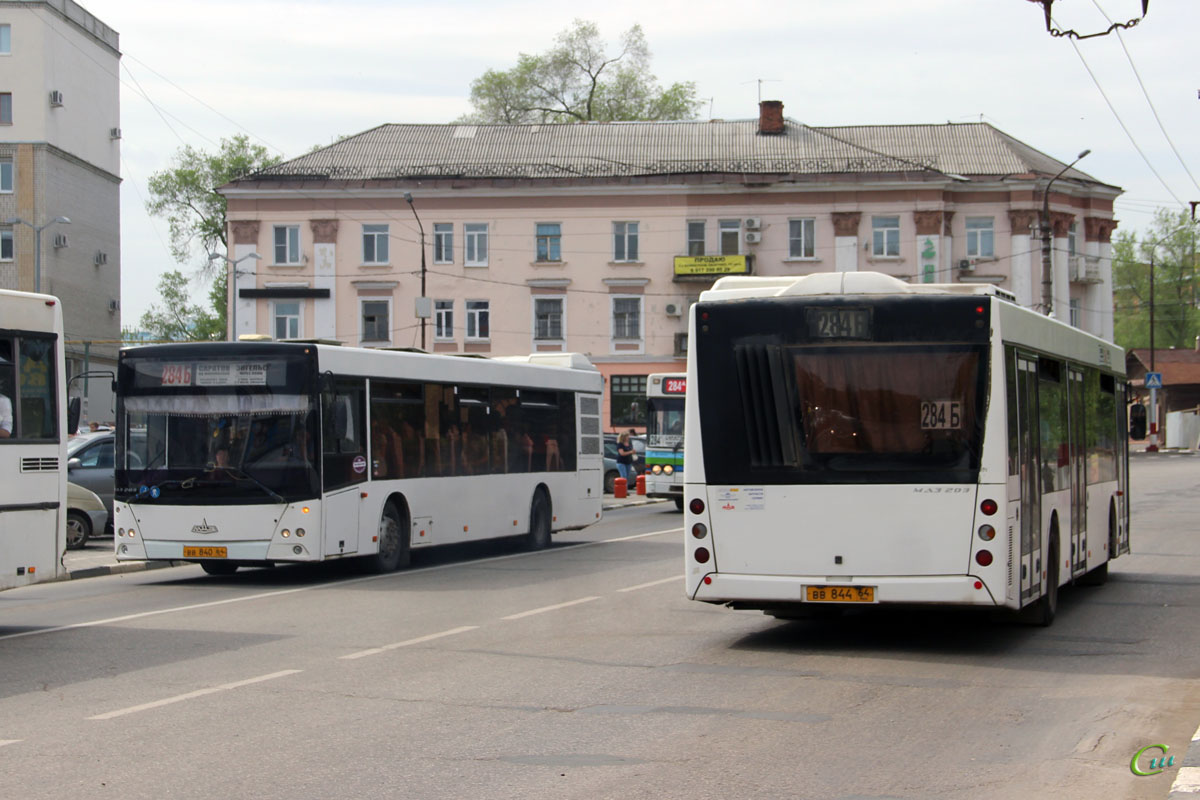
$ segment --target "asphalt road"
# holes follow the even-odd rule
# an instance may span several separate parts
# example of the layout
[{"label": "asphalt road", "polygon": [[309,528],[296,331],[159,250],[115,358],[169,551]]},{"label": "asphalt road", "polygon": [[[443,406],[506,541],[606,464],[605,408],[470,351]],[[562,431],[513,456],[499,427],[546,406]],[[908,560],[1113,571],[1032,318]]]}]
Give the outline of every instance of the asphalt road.
[{"label": "asphalt road", "polygon": [[949,611],[875,614],[828,622],[790,622],[688,602],[682,596],[680,515],[667,503],[607,513],[603,524],[559,538],[548,551],[526,554],[505,543],[419,552],[407,572],[368,578],[340,565],[243,571],[230,578],[211,578],[192,566],[54,583],[0,593],[0,797],[326,798],[330,797],[645,798],[1164,798],[1175,772],[1137,778],[1128,767],[1134,751],[1161,742],[1181,755],[1199,722],[1200,548],[1193,519],[1200,504],[1200,457],[1159,457],[1134,461],[1134,555],[1116,560],[1107,586],[1065,590],[1055,626],[1042,630]]}]

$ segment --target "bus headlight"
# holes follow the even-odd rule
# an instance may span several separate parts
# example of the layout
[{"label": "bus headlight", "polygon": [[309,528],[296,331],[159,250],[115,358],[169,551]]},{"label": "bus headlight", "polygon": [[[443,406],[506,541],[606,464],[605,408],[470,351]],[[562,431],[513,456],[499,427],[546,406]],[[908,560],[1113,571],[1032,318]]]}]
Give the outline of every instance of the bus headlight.
[{"label": "bus headlight", "polygon": [[651,468],[651,472],[656,475],[661,474],[663,470],[662,465],[654,464]]},{"label": "bus headlight", "polygon": [[663,473],[667,475],[672,475],[674,471],[673,465],[667,465],[663,467]]}]

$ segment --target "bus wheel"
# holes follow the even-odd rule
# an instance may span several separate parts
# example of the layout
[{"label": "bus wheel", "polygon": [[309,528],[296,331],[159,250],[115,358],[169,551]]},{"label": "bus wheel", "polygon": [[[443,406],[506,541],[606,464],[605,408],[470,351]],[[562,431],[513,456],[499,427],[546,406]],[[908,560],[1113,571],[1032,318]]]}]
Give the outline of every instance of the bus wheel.
[{"label": "bus wheel", "polygon": [[674,498],[674,502],[677,510],[679,511],[683,511],[684,505],[684,501],[682,495]]},{"label": "bus wheel", "polygon": [[407,527],[401,514],[393,502],[388,502],[381,516],[378,529],[378,552],[368,558],[369,569],[375,573],[387,573],[409,565],[410,553]]},{"label": "bus wheel", "polygon": [[232,575],[237,571],[238,567],[237,563],[233,563],[218,561],[204,561],[200,563],[204,572],[213,576],[227,576]]},{"label": "bus wheel", "polygon": [[86,515],[72,509],[67,515],[66,530],[66,548],[72,550],[84,548],[91,533],[90,521]]},{"label": "bus wheel", "polygon": [[539,489],[536,493],[532,504],[530,518],[530,529],[526,537],[526,547],[530,550],[541,550],[549,546],[551,537],[551,508],[549,500],[545,492]]},{"label": "bus wheel", "polygon": [[1058,597],[1058,550],[1056,544],[1052,544],[1049,551],[1049,562],[1046,591],[1036,603],[1028,609],[1029,613],[1026,621],[1041,627],[1049,627],[1053,622],[1057,613]]}]

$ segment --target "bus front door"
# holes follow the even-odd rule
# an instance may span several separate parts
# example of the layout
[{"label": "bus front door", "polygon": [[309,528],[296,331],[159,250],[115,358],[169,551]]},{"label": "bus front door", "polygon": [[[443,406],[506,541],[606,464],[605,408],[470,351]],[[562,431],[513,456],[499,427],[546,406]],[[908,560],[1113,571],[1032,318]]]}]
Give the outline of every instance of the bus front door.
[{"label": "bus front door", "polygon": [[1020,485],[1020,572],[1021,606],[1041,596],[1041,542],[1040,529],[1041,507],[1040,500],[1041,494],[1040,465],[1037,360],[1018,353],[1016,358]]},{"label": "bus front door", "polygon": [[1072,576],[1076,577],[1087,571],[1087,497],[1085,405],[1084,376],[1082,371],[1068,368],[1069,436],[1069,449],[1071,484],[1071,564]]}]

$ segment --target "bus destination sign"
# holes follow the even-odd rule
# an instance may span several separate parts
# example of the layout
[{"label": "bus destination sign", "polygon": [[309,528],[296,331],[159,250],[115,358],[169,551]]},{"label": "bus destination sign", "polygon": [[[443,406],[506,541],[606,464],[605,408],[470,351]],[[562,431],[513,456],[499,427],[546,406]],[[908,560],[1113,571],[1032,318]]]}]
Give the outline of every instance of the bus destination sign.
[{"label": "bus destination sign", "polygon": [[686,378],[665,378],[662,382],[662,392],[665,394],[686,394]]},{"label": "bus destination sign", "polygon": [[187,386],[208,387],[231,386],[266,386],[270,364],[266,362],[202,362],[194,364],[163,364],[161,378],[161,386]]},{"label": "bus destination sign", "polygon": [[866,309],[836,308],[828,307],[811,307],[805,309],[809,335],[818,339],[870,339],[872,335],[870,310]]}]

